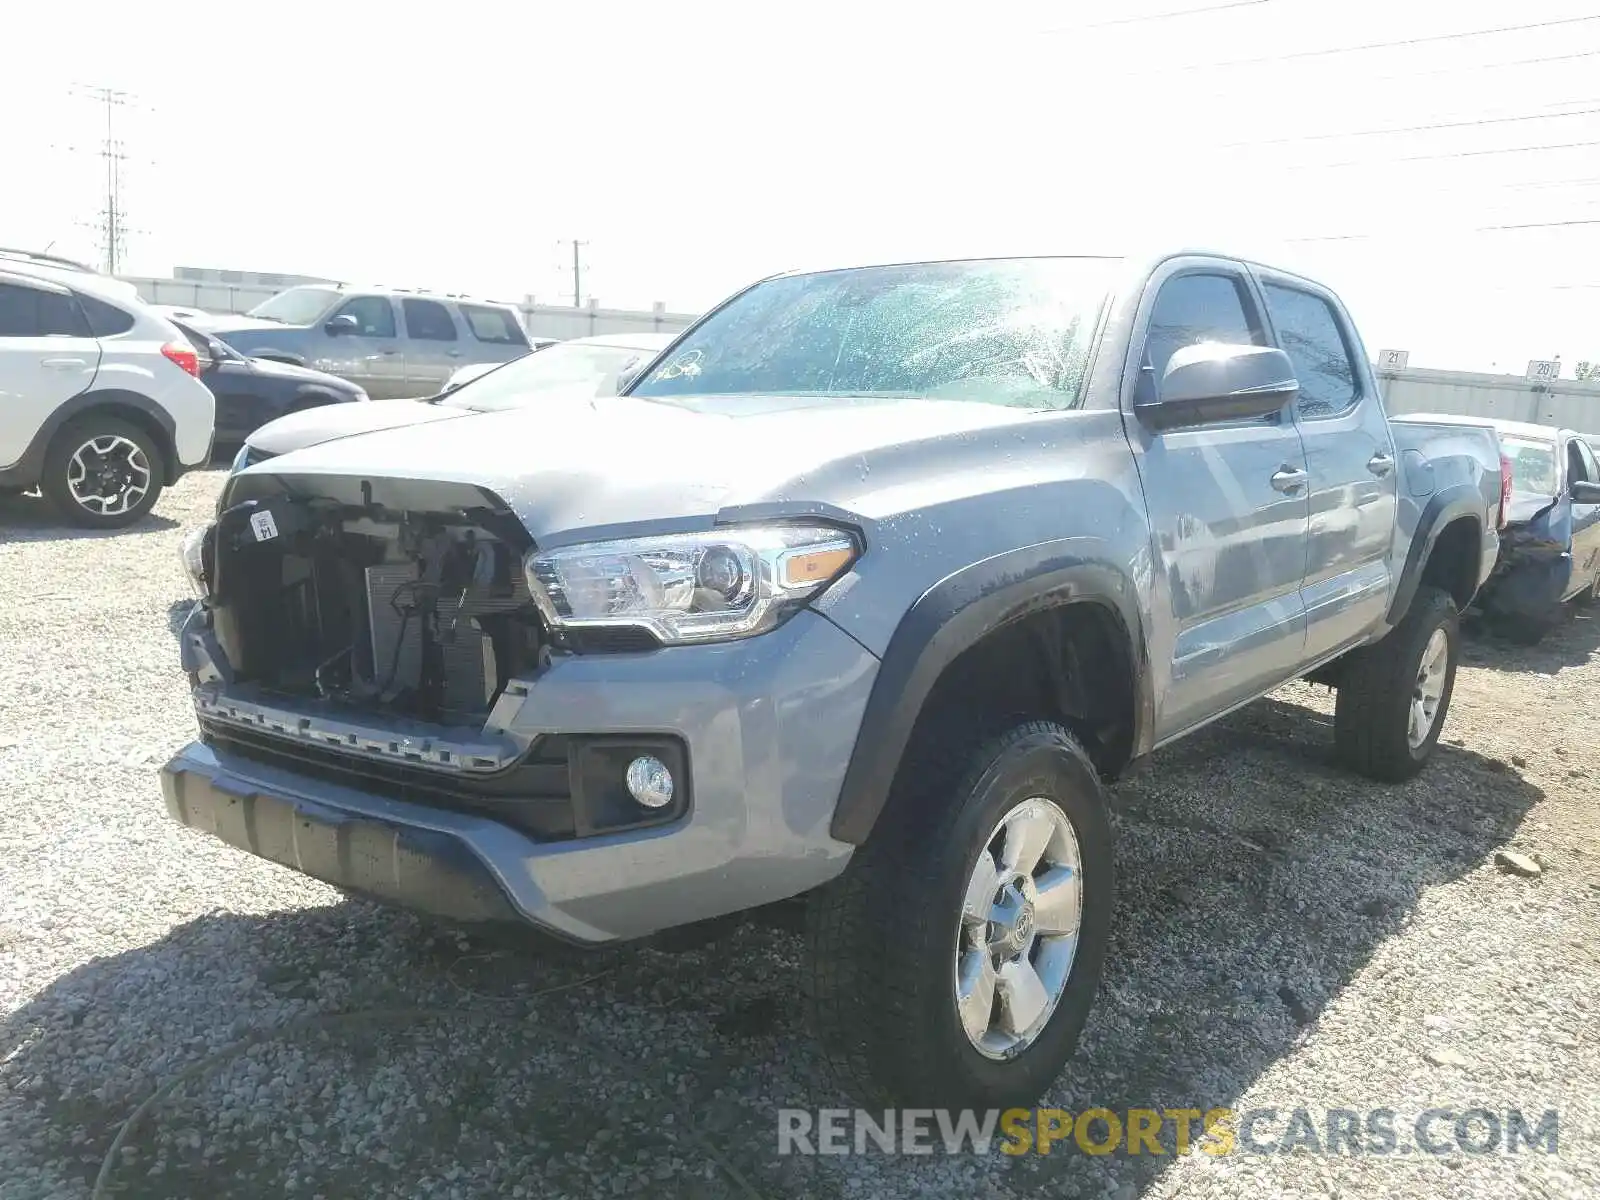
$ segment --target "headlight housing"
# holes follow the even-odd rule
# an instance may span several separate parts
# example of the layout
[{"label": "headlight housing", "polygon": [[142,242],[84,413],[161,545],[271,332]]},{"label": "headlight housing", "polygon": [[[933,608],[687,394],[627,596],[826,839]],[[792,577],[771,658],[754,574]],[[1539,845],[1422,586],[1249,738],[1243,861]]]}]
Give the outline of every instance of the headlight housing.
[{"label": "headlight housing", "polygon": [[235,474],[246,468],[250,463],[251,448],[247,442],[242,444],[232,461],[229,474]]},{"label": "headlight housing", "polygon": [[207,536],[214,526],[214,522],[206,522],[185,536],[180,548],[180,555],[186,575],[196,596],[203,599],[209,594],[208,573],[206,569],[204,549]]},{"label": "headlight housing", "polygon": [[523,565],[531,595],[553,630],[643,628],[665,644],[704,643],[753,636],[773,628],[843,574],[859,556],[861,548],[855,534],[832,525],[805,524],[731,527],[696,533],[592,543],[528,554]]}]

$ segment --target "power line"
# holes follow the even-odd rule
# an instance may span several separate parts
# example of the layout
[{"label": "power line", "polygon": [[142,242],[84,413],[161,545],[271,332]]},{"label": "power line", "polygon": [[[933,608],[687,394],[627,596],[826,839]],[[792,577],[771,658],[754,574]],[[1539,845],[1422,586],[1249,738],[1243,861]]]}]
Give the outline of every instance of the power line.
[{"label": "power line", "polygon": [[1114,19],[1081,26],[1074,26],[1045,32],[1076,32],[1189,17],[1228,10],[1257,6],[1272,2],[1272,0],[1231,0],[1227,2],[1201,7]]},{"label": "power line", "polygon": [[1600,21],[1600,15],[1590,15],[1484,29],[1346,46],[1275,54],[1250,58],[1189,65],[1175,68],[1179,70],[1199,70],[1282,62],[1332,56],[1376,50],[1470,39],[1508,33],[1565,26]]},{"label": "power line", "polygon": [[[1305,135],[1221,144],[1224,149],[1398,134],[1567,118],[1600,114],[1600,107],[1556,113],[1522,114],[1510,116],[1434,123],[1410,126]],[[1598,103],[1594,100],[1580,100],[1571,103]]]},{"label": "power line", "polygon": [[1291,170],[1332,168],[1479,157],[1513,154],[1534,153],[1600,146],[1600,141],[1591,140],[1579,142],[1502,148],[1402,156],[1384,159],[1360,159],[1321,164],[1309,164],[1287,168]]},{"label": "power line", "polygon": [[1600,49],[1563,54],[1533,57],[1478,64],[1458,64],[1421,71],[1405,72],[1369,77],[1373,80],[1413,79],[1467,71],[1479,71],[1521,66],[1535,65],[1589,58],[1600,56]]},{"label": "power line", "polygon": [[[1479,226],[1457,231],[1442,230],[1454,237],[1464,233],[1493,233],[1506,231],[1600,225],[1600,218],[1594,218]],[[1292,243],[1340,242],[1368,240],[1411,236],[1406,233],[1388,234],[1361,233],[1357,234],[1323,235],[1280,239]]]}]

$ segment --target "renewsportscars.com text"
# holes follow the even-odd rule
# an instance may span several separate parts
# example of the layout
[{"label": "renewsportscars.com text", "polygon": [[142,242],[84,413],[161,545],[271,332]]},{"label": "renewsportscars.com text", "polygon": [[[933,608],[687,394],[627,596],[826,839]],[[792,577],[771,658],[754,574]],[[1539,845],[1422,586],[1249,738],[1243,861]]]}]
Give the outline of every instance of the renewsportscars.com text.
[{"label": "renewsportscars.com text", "polygon": [[778,1154],[999,1154],[1183,1155],[1193,1148],[1213,1156],[1303,1153],[1353,1156],[1557,1154],[1559,1145],[1559,1114],[1554,1110],[1525,1114],[1519,1109],[1433,1107],[1408,1115],[1390,1109],[1214,1108],[1064,1109],[993,1110],[902,1109],[898,1110],[780,1109],[778,1115]]}]

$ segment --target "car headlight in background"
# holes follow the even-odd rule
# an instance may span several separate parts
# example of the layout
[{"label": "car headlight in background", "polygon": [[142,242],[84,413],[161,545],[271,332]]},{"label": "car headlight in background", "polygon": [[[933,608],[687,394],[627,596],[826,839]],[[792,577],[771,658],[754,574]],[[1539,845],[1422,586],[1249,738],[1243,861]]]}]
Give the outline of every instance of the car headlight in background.
[{"label": "car headlight in background", "polygon": [[853,534],[837,527],[821,525],[764,525],[726,528],[698,533],[592,543],[528,554],[524,566],[531,593],[546,621],[555,629],[645,628],[667,644],[720,641],[751,636],[770,630],[836,580],[858,558],[861,547]]},{"label": "car headlight in background", "polygon": [[209,587],[205,564],[204,547],[207,536],[214,526],[214,522],[206,522],[185,536],[180,547],[180,557],[191,586],[197,597],[202,598],[208,596]]}]

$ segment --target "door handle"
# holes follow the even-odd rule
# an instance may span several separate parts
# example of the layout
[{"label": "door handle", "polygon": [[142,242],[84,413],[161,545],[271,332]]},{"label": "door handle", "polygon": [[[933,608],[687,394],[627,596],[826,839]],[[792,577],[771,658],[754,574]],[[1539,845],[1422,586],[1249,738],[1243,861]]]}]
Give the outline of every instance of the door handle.
[{"label": "door handle", "polygon": [[395,355],[399,352],[394,349],[383,349],[380,353],[384,356],[391,356]]},{"label": "door handle", "polygon": [[458,349],[452,349],[447,351],[446,352],[447,356],[454,358],[462,357],[463,352]]},{"label": "door handle", "polygon": [[1283,493],[1289,494],[1299,490],[1305,486],[1309,478],[1308,471],[1284,465],[1270,477],[1270,482],[1273,488]]},{"label": "door handle", "polygon": [[1381,449],[1373,455],[1367,462],[1367,469],[1376,476],[1382,477],[1387,475],[1394,467],[1394,457]]},{"label": "door handle", "polygon": [[68,370],[81,369],[87,366],[86,360],[79,358],[50,358],[42,360],[41,365],[46,368],[58,370]]}]

